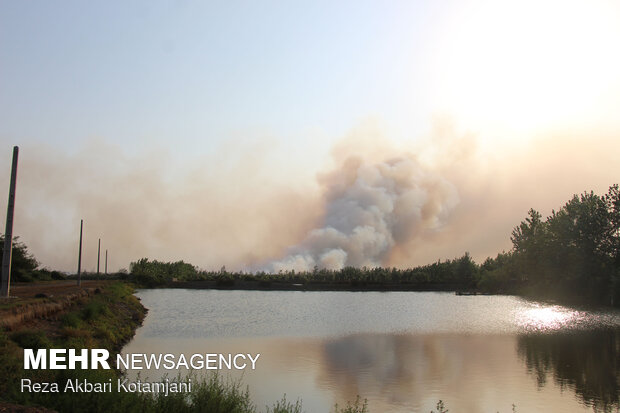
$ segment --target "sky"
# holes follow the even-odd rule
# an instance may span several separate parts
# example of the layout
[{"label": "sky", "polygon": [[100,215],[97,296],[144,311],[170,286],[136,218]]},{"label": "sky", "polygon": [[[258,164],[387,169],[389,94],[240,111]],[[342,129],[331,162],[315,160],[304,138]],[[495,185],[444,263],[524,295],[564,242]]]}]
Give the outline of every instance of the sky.
[{"label": "sky", "polygon": [[98,238],[109,252],[109,270],[125,268],[138,259],[184,260],[204,269],[280,270],[353,265],[408,267],[462,255],[467,250],[478,261],[510,248],[510,232],[533,206],[545,216],[562,206],[573,194],[592,190],[602,195],[620,177],[620,3],[612,0],[572,1],[434,1],[248,2],[151,1],[119,2],[41,1],[0,1],[0,195],[8,191],[12,146],[21,147],[14,231],[45,268],[76,271],[80,219],[84,219],[84,269],[95,270]]}]

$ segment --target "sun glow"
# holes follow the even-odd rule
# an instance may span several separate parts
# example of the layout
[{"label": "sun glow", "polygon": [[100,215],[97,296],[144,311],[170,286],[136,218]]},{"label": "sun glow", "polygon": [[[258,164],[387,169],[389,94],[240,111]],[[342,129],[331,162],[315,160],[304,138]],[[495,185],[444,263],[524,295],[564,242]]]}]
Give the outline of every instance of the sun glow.
[{"label": "sun glow", "polygon": [[558,306],[548,307],[538,307],[537,307],[526,310],[518,316],[519,320],[519,324],[527,330],[532,331],[538,331],[557,330],[570,324],[578,320],[580,315],[579,312],[566,309]]},{"label": "sun glow", "polygon": [[617,110],[620,100],[620,54],[616,52],[620,39],[620,3],[598,0],[585,2],[567,1],[545,1],[499,2],[471,1],[456,8],[453,15],[439,28],[441,35],[439,46],[434,49],[434,83],[436,107],[453,115],[465,124],[486,131],[514,132],[521,135],[550,128],[562,128],[598,123]]}]

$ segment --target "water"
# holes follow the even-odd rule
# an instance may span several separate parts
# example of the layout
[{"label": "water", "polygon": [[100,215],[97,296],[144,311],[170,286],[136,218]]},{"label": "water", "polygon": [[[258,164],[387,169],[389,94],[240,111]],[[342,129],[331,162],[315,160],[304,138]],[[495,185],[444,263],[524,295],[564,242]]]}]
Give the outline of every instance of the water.
[{"label": "water", "polygon": [[[620,357],[620,313],[613,311],[587,311],[529,301],[509,296],[457,296],[451,293],[415,292],[322,292],[236,291],[160,289],[139,291],[138,296],[150,312],[133,340],[124,348],[123,353],[261,353],[256,370],[229,373],[249,386],[254,401],[260,407],[272,404],[286,393],[289,400],[301,397],[306,412],[328,412],[336,402],[341,405],[359,395],[368,399],[370,412],[429,412],[441,398],[453,412],[511,412],[513,402],[519,412],[561,411],[567,412],[618,411]],[[141,377],[158,378],[163,372],[151,371]]]}]

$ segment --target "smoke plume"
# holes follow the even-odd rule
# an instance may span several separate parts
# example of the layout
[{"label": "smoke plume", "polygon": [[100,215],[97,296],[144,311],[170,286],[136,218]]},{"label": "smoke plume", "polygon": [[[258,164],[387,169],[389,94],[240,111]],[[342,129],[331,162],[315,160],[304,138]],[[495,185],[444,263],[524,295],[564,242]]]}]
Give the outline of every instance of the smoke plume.
[{"label": "smoke plume", "polygon": [[358,157],[347,158],[339,168],[319,179],[325,193],[325,214],[320,227],[311,230],[303,241],[291,249],[287,256],[270,264],[269,269],[273,271],[292,269],[299,271],[310,270],[315,266],[330,269],[340,269],[346,266],[369,267],[384,265],[395,245],[409,241],[414,237],[421,237],[428,232],[439,229],[458,202],[458,196],[454,186],[437,174],[423,168],[413,156],[391,158],[381,162],[370,162]]}]

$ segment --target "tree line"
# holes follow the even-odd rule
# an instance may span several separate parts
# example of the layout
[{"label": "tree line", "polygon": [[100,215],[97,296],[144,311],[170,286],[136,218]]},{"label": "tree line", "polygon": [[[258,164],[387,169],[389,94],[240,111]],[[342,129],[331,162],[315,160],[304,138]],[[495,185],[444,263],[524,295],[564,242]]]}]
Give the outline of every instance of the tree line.
[{"label": "tree line", "polygon": [[488,258],[480,267],[480,287],[492,290],[508,289],[531,295],[559,298],[566,297],[601,303],[618,304],[619,291],[618,279],[620,271],[620,192],[617,184],[610,187],[607,194],[600,196],[592,192],[575,195],[562,207],[543,220],[542,215],[534,209],[530,209],[525,220],[512,230],[511,239],[514,248],[509,252],[500,254],[494,259]]},{"label": "tree line", "polygon": [[469,254],[465,253],[462,257],[433,263],[427,265],[406,269],[377,267],[371,268],[365,267],[359,268],[349,266],[339,270],[331,270],[315,266],[312,271],[301,271],[289,270],[276,273],[259,272],[227,271],[224,266],[218,271],[211,271],[199,270],[194,266],[183,261],[173,262],[164,262],[143,258],[130,264],[130,278],[143,285],[154,286],[162,285],[176,281],[212,281],[225,286],[233,286],[238,282],[287,283],[317,283],[356,286],[362,286],[372,284],[410,284],[423,285],[432,284],[471,288],[476,286],[478,267]]}]

